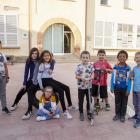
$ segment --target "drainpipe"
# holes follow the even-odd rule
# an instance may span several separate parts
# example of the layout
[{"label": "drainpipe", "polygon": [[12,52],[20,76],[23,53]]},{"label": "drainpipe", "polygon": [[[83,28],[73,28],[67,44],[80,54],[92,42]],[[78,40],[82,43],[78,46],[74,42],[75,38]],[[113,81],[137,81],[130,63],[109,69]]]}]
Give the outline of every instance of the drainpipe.
[{"label": "drainpipe", "polygon": [[85,0],[85,52],[87,49],[87,0]]},{"label": "drainpipe", "polygon": [[31,49],[31,0],[28,0],[29,9],[28,10],[28,14],[29,20],[28,18],[29,22],[29,37],[28,35],[29,39],[29,53]]}]

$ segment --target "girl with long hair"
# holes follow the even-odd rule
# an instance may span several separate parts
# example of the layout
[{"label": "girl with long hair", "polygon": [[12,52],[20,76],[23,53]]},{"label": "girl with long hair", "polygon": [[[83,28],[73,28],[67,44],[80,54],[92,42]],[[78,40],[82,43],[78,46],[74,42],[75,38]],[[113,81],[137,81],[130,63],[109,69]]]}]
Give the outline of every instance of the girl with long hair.
[{"label": "girl with long hair", "polygon": [[52,61],[52,56],[50,52],[46,50],[45,50],[41,53],[40,57],[39,66],[38,76],[37,78],[39,83],[40,89],[41,89],[43,93],[46,90],[42,87],[50,86],[52,87],[54,91],[58,93],[59,95],[60,102],[63,110],[63,113],[62,113],[64,117],[68,119],[72,119],[72,117],[66,109],[64,97],[64,92],[65,90],[67,100],[68,102],[68,106],[67,108],[71,110],[78,110],[78,107],[74,106],[76,105],[73,105],[71,101],[70,90],[68,86],[53,79],[52,75],[49,74],[49,71],[50,65]]},{"label": "girl with long hair", "polygon": [[[25,66],[24,79],[23,84],[18,93],[16,96],[16,97],[13,104],[10,109],[12,111],[14,111],[17,107],[18,102],[19,102],[22,97],[27,91],[27,90],[30,86],[32,84],[32,80],[33,74],[35,67],[37,61],[39,61],[39,52],[37,48],[32,48],[29,54],[29,56],[26,61]],[[30,72],[30,76],[28,78],[28,76]]]}]

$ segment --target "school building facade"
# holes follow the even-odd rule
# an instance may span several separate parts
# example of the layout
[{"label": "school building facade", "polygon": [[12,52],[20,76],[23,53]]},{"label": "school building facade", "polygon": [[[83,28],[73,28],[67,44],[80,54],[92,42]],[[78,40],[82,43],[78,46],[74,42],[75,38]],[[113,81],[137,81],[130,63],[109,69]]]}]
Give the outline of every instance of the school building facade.
[{"label": "school building facade", "polygon": [[20,60],[28,57],[29,51],[32,47],[37,47],[41,53],[41,51],[46,49],[50,51],[55,55],[63,56],[70,55],[74,55],[78,56],[84,49],[90,52],[91,56],[96,56],[99,49],[105,49],[108,57],[112,58],[117,54],[119,50],[123,49],[128,51],[130,57],[133,57],[135,52],[140,49],[140,12],[139,8],[140,2],[139,0],[132,1],[134,0],[19,0],[1,0],[0,9],[0,38],[3,47],[2,52],[7,55],[13,55]]}]

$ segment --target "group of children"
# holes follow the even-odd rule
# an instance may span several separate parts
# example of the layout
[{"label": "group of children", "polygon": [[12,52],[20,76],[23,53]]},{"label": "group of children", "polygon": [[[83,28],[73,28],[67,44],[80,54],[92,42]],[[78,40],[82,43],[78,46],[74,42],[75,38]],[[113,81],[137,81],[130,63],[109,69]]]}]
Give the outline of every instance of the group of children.
[{"label": "group of children", "polygon": [[[128,55],[126,51],[122,50],[118,53],[117,58],[119,62],[112,68],[110,64],[105,60],[106,54],[104,50],[99,50],[97,56],[99,60],[93,63],[94,64],[89,63],[90,58],[90,54],[87,50],[82,52],[80,58],[82,63],[78,65],[75,72],[78,86],[78,94],[79,116],[80,121],[84,121],[83,105],[84,99],[84,95],[86,95],[87,103],[87,115],[89,111],[89,102],[93,102],[88,97],[88,84],[87,80],[90,79],[91,81],[91,94],[94,98],[94,103],[93,110],[96,110],[97,102],[97,93],[98,89],[99,75],[96,71],[96,69],[105,70],[101,73],[100,82],[100,98],[105,99],[106,106],[106,110],[109,111],[110,107],[108,100],[107,85],[107,75],[112,73],[111,80],[111,92],[115,94],[115,115],[113,119],[115,121],[119,119],[121,122],[125,122],[125,118],[127,106],[128,98],[131,88],[131,81],[134,80],[133,85],[133,102],[135,110],[135,115],[127,119],[136,121],[134,127],[139,129],[140,125],[140,85],[139,81],[140,73],[140,52],[135,53],[135,62],[138,64],[131,71],[131,68],[126,62],[128,58]],[[53,93],[57,92],[59,94],[59,98],[62,108],[63,112],[63,116],[68,119],[73,119],[68,110],[66,109],[73,110],[78,110],[78,107],[72,104],[70,93],[70,88],[62,83],[53,79],[52,75],[55,63],[50,52],[46,50],[41,53],[39,58],[39,53],[37,48],[32,48],[29,56],[26,62],[25,67],[24,80],[23,85],[18,93],[14,102],[10,109],[12,112],[16,109],[19,101],[27,91],[28,97],[28,110],[22,118],[25,120],[31,118],[34,114],[32,110],[33,105],[40,109],[37,112],[38,117],[36,119],[37,121],[46,120],[53,118],[60,118],[59,114],[60,110],[56,108],[57,103],[56,100],[56,94]],[[6,64],[7,60],[4,54],[0,53],[0,98],[2,106],[2,112],[6,114],[11,114],[11,113],[6,106],[6,85],[9,81],[8,69]],[[43,93],[39,101],[38,105],[35,105],[34,101],[37,101],[35,94],[39,87]],[[64,96],[65,92],[68,103],[67,109],[66,108],[65,103]],[[2,46],[0,41],[0,51]],[[28,79],[29,72],[30,75]]]},{"label": "group of children", "polygon": [[128,54],[127,52],[123,50],[119,51],[118,56],[117,54],[118,63],[112,68],[110,64],[105,60],[106,55],[105,51],[101,49],[102,50],[99,50],[97,55],[98,59],[98,61],[94,62],[93,65],[89,63],[90,57],[90,53],[87,51],[83,51],[81,54],[81,59],[82,63],[78,65],[75,72],[78,86],[79,111],[80,113],[79,119],[82,121],[84,120],[83,107],[84,96],[86,93],[87,105],[87,113],[88,115],[89,108],[88,89],[87,82],[87,78],[90,78],[92,81],[91,94],[94,98],[94,103],[93,110],[96,110],[97,97],[98,87],[99,77],[99,73],[96,72],[96,68],[98,70],[103,70],[106,72],[102,72],[100,76],[100,98],[105,99],[106,106],[106,110],[108,111],[110,110],[110,106],[108,102],[107,83],[107,73],[111,74],[112,72],[111,79],[111,93],[114,93],[115,97],[115,115],[113,118],[114,122],[115,121],[120,119],[121,122],[125,122],[125,117],[127,108],[128,98],[129,95],[131,90],[131,86],[132,80],[134,80],[133,85],[133,103],[135,111],[135,115],[131,117],[128,118],[128,120],[136,120],[136,122],[134,126],[135,128],[139,128],[140,126],[140,84],[139,80],[140,76],[140,52],[136,52],[135,54],[135,58],[134,59],[137,64],[133,69],[132,71],[131,68],[126,62],[128,58]]}]

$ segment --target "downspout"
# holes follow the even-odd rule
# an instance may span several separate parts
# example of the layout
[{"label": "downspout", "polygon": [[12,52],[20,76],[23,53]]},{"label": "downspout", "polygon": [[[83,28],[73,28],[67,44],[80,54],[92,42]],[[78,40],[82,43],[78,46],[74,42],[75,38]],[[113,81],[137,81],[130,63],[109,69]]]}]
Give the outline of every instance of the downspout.
[{"label": "downspout", "polygon": [[87,49],[87,0],[85,0],[85,52]]},{"label": "downspout", "polygon": [[28,8],[29,12],[28,10],[29,20],[29,37],[28,35],[29,39],[29,53],[31,49],[31,0],[28,0],[29,10]]}]

